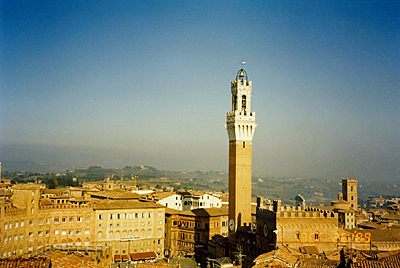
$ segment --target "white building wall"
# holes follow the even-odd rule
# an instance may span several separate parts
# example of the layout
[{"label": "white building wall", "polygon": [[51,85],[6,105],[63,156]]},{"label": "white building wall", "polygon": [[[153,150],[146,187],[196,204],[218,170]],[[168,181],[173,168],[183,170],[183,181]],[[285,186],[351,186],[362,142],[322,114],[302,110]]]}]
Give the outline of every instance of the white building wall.
[{"label": "white building wall", "polygon": [[178,210],[182,210],[183,206],[183,199],[181,195],[175,194],[173,195],[172,195],[163,199],[159,200],[158,203],[167,207],[170,208]]},{"label": "white building wall", "polygon": [[199,208],[207,208],[216,207],[220,208],[222,206],[222,202],[221,199],[215,196],[209,194],[205,194],[201,196],[199,202],[200,205]]}]

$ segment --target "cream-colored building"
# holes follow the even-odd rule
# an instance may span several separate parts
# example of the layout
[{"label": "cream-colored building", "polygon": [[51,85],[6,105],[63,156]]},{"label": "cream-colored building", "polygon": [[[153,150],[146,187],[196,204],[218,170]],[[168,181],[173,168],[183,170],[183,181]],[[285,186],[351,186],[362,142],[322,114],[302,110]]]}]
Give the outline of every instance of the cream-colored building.
[{"label": "cream-colored building", "polygon": [[99,245],[103,245],[112,247],[113,255],[116,256],[120,255],[122,259],[124,255],[127,257],[131,254],[146,252],[152,252],[156,253],[158,257],[162,257],[164,249],[165,217],[165,207],[152,202],[126,201],[122,200],[112,201],[108,200],[97,203],[94,208],[95,219],[95,243]]}]

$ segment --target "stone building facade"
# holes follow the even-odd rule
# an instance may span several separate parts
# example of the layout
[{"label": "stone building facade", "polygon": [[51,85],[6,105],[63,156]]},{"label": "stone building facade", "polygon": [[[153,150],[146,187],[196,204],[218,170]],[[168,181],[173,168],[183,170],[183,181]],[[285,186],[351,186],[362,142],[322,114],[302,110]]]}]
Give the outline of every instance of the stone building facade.
[{"label": "stone building facade", "polygon": [[316,246],[321,251],[335,249],[337,245],[336,240],[340,235],[341,231],[338,228],[338,214],[331,211],[324,211],[311,208],[302,209],[301,207],[296,208],[289,206],[281,206],[281,200],[274,200],[273,206],[265,207],[258,207],[256,212],[257,220],[256,241],[257,255],[273,250],[278,247],[287,246],[298,249],[305,246]]},{"label": "stone building facade", "polygon": [[166,209],[166,240],[165,249],[168,256],[188,255],[190,256],[196,253],[196,257],[202,258],[202,251],[206,249],[208,243],[214,236],[218,235],[224,237],[228,236],[228,208],[207,208],[205,209],[197,209],[189,211],[181,211],[170,209]]},{"label": "stone building facade", "polygon": [[158,257],[163,257],[164,246],[165,220],[165,207],[155,203],[148,202],[130,201],[119,200],[117,201],[103,201],[96,204],[94,208],[94,212],[95,224],[94,229],[95,237],[94,239],[95,243],[111,247],[114,256],[119,255],[128,257],[131,254],[143,252],[152,252],[156,253]]},{"label": "stone building facade", "polygon": [[13,191],[12,200],[0,200],[0,257],[26,257],[35,256],[45,251],[57,249],[62,250],[83,251],[99,263],[107,265],[116,255],[120,256],[143,252],[153,252],[155,256],[162,257],[164,250],[165,220],[165,207],[152,202],[141,202],[137,200],[87,200],[82,197],[82,202],[76,202],[76,197],[72,196],[63,203],[57,203],[48,198],[42,198],[41,185],[16,185]]}]

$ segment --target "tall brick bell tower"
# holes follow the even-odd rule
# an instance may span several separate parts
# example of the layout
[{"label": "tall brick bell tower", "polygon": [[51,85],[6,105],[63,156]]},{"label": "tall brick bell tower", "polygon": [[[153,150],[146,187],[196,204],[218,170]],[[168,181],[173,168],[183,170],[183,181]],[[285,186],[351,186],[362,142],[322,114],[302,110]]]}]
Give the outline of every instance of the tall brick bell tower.
[{"label": "tall brick bell tower", "polygon": [[251,228],[252,219],[251,216],[251,188],[252,166],[252,139],[256,127],[255,118],[255,112],[251,112],[251,101],[252,81],[249,81],[245,70],[242,67],[238,72],[234,81],[231,82],[232,105],[232,111],[228,112],[226,126],[229,139],[229,223],[228,221],[230,239],[233,240],[238,229],[244,229]]}]

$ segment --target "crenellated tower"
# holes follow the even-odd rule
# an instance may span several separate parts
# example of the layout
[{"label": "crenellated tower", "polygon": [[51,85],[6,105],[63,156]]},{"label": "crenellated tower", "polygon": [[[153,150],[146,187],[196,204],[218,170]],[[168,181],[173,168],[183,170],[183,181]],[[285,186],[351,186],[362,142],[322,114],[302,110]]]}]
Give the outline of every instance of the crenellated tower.
[{"label": "crenellated tower", "polygon": [[252,219],[251,216],[251,188],[252,166],[252,140],[256,126],[255,119],[255,112],[251,112],[251,100],[252,82],[248,80],[247,72],[242,67],[238,72],[234,81],[231,82],[232,105],[232,110],[227,113],[227,120],[226,124],[229,140],[229,236],[233,237],[239,227],[246,227],[251,228]]}]

